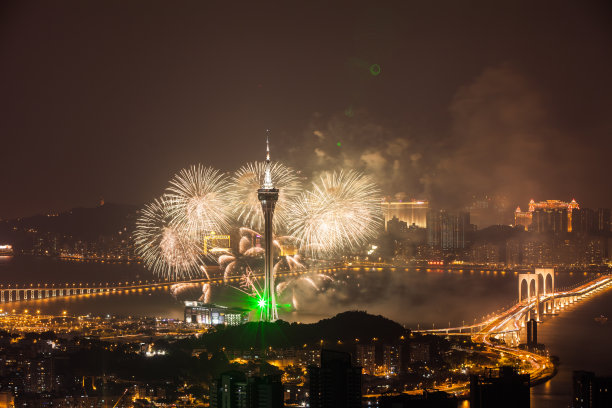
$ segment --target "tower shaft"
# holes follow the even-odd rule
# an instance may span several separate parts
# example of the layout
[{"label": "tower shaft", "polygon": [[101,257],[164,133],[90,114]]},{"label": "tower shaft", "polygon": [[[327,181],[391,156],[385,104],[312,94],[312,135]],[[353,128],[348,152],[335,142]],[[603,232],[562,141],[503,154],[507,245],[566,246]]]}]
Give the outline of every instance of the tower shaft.
[{"label": "tower shaft", "polygon": [[275,290],[273,268],[273,216],[276,203],[278,199],[279,190],[274,188],[262,188],[258,190],[258,198],[261,204],[264,217],[265,226],[264,231],[265,253],[264,288],[264,294],[263,296],[265,308],[263,316],[265,321],[274,321],[277,317],[275,295]]}]

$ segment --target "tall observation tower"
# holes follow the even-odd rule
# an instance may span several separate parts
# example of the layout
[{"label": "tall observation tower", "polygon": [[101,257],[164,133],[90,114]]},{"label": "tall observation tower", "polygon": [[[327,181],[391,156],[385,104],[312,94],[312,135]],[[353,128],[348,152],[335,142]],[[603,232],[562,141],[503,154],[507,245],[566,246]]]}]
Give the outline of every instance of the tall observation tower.
[{"label": "tall observation tower", "polygon": [[279,194],[279,190],[274,187],[272,182],[269,143],[269,138],[266,139],[266,163],[264,181],[260,189],[258,189],[258,198],[261,204],[265,223],[264,237],[265,241],[265,262],[263,299],[260,300],[260,304],[263,309],[263,320],[269,322],[277,319],[277,314],[275,296],[275,289],[273,271],[273,216],[275,207]]}]

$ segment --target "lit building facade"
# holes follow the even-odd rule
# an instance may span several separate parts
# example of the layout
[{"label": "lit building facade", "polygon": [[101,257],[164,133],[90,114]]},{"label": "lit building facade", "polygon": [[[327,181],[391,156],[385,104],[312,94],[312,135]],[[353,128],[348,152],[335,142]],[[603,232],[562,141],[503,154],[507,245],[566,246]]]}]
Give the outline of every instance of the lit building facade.
[{"label": "lit building facade", "polygon": [[384,370],[387,375],[396,375],[400,373],[401,367],[401,347],[398,345],[385,345],[383,349],[383,366]]},{"label": "lit building facade", "polygon": [[374,375],[376,370],[375,355],[375,344],[358,344],[356,347],[356,360],[357,364],[363,368],[363,373],[370,375]]},{"label": "lit building facade", "polygon": [[569,202],[565,202],[558,200],[548,200],[537,202],[535,200],[531,199],[528,206],[528,211],[522,212],[519,206],[515,211],[515,226],[523,226],[526,230],[529,229],[533,221],[534,212],[539,211],[542,213],[556,213],[564,211],[567,219],[564,222],[565,226],[565,231],[570,232],[572,231],[572,214],[574,210],[578,210],[580,208],[578,203],[573,199]]},{"label": "lit building facade", "polygon": [[185,301],[185,308],[184,315],[186,323],[193,323],[209,325],[219,325],[236,326],[248,322],[248,311],[241,309],[233,308],[196,301]]},{"label": "lit building facade", "polygon": [[387,223],[395,217],[400,221],[405,222],[408,226],[415,225],[420,228],[427,228],[427,215],[429,208],[429,202],[420,200],[406,201],[388,201],[386,200],[381,203],[381,208],[383,213],[385,224],[385,228],[387,228]]},{"label": "lit building facade", "polygon": [[222,235],[212,232],[204,237],[203,247],[203,251],[204,255],[208,255],[213,249],[217,250],[221,250],[230,251],[231,247],[230,235]]}]

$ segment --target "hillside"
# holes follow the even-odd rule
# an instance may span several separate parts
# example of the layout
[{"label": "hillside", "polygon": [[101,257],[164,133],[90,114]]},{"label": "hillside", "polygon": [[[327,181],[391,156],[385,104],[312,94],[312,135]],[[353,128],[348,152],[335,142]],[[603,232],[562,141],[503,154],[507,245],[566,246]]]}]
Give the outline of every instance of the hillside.
[{"label": "hillside", "polygon": [[196,342],[212,351],[222,347],[241,349],[251,348],[260,349],[269,346],[274,348],[301,347],[305,344],[311,345],[318,344],[323,339],[326,347],[348,344],[354,344],[356,338],[365,343],[369,342],[375,337],[380,343],[395,342],[402,336],[408,334],[407,330],[399,324],[382,316],[376,316],[360,311],[348,311],[312,324],[290,323],[280,320],[274,323],[252,322],[241,326],[222,328],[216,332],[206,334]]}]

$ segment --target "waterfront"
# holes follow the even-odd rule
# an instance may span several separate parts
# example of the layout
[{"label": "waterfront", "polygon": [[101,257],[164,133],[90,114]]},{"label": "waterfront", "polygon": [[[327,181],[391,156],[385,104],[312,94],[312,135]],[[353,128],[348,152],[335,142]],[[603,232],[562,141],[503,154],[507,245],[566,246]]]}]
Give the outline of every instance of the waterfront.
[{"label": "waterfront", "polygon": [[[517,295],[517,278],[514,273],[497,270],[473,269],[454,269],[398,268],[394,270],[386,268],[343,268],[327,273],[335,279],[317,281],[318,289],[314,288],[308,280],[299,281],[279,297],[279,302],[285,304],[297,303],[297,310],[281,309],[280,317],[285,320],[311,323],[347,310],[362,310],[387,317],[411,328],[447,327],[477,321],[516,302]],[[173,295],[169,291],[157,290],[115,295],[87,295],[62,299],[36,300],[10,304],[10,308],[20,309],[29,308],[52,314],[66,310],[71,314],[113,314],[183,318],[183,300],[197,299],[201,294],[200,287],[194,286]],[[15,257],[0,261],[0,275],[4,284],[63,284],[71,282],[87,283],[153,279],[152,275],[139,264],[102,264],[98,262],[71,262],[45,258]],[[213,285],[211,301],[238,306],[245,299],[239,291],[219,285]],[[556,276],[557,287],[573,284],[593,276],[575,273],[571,275],[562,273]]]},{"label": "waterfront", "polygon": [[[463,321],[467,323],[511,304],[516,300],[517,278],[514,273],[491,270],[469,269],[464,270],[400,268],[394,270],[382,268],[343,268],[330,273],[335,281],[324,280],[316,291],[308,282],[295,285],[289,295],[297,297],[298,310],[281,313],[281,318],[290,321],[313,322],[346,310],[365,310],[373,314],[380,314],[413,328],[424,327],[455,325]],[[532,406],[538,408],[569,406],[571,397],[572,371],[581,369],[593,371],[599,375],[611,375],[612,359],[607,343],[612,336],[612,323],[599,324],[593,319],[601,314],[609,317],[612,312],[612,290],[568,307],[557,316],[547,319],[539,328],[539,341],[549,347],[551,354],[560,357],[559,373],[553,379],[532,389]],[[201,293],[200,286],[194,286],[173,295],[167,290],[139,291],[122,294],[85,295],[76,297],[18,302],[2,305],[22,312],[27,309],[32,313],[39,310],[43,313],[58,314],[65,310],[70,314],[154,316],[183,319],[183,299],[196,299]],[[114,281],[153,278],[139,265],[68,262],[45,258],[14,257],[1,259],[0,270],[3,282],[26,285],[35,282],[53,283]],[[211,301],[220,303],[241,301],[239,292],[215,284]],[[591,277],[595,274],[561,273],[555,276],[557,287],[573,284]]]}]

